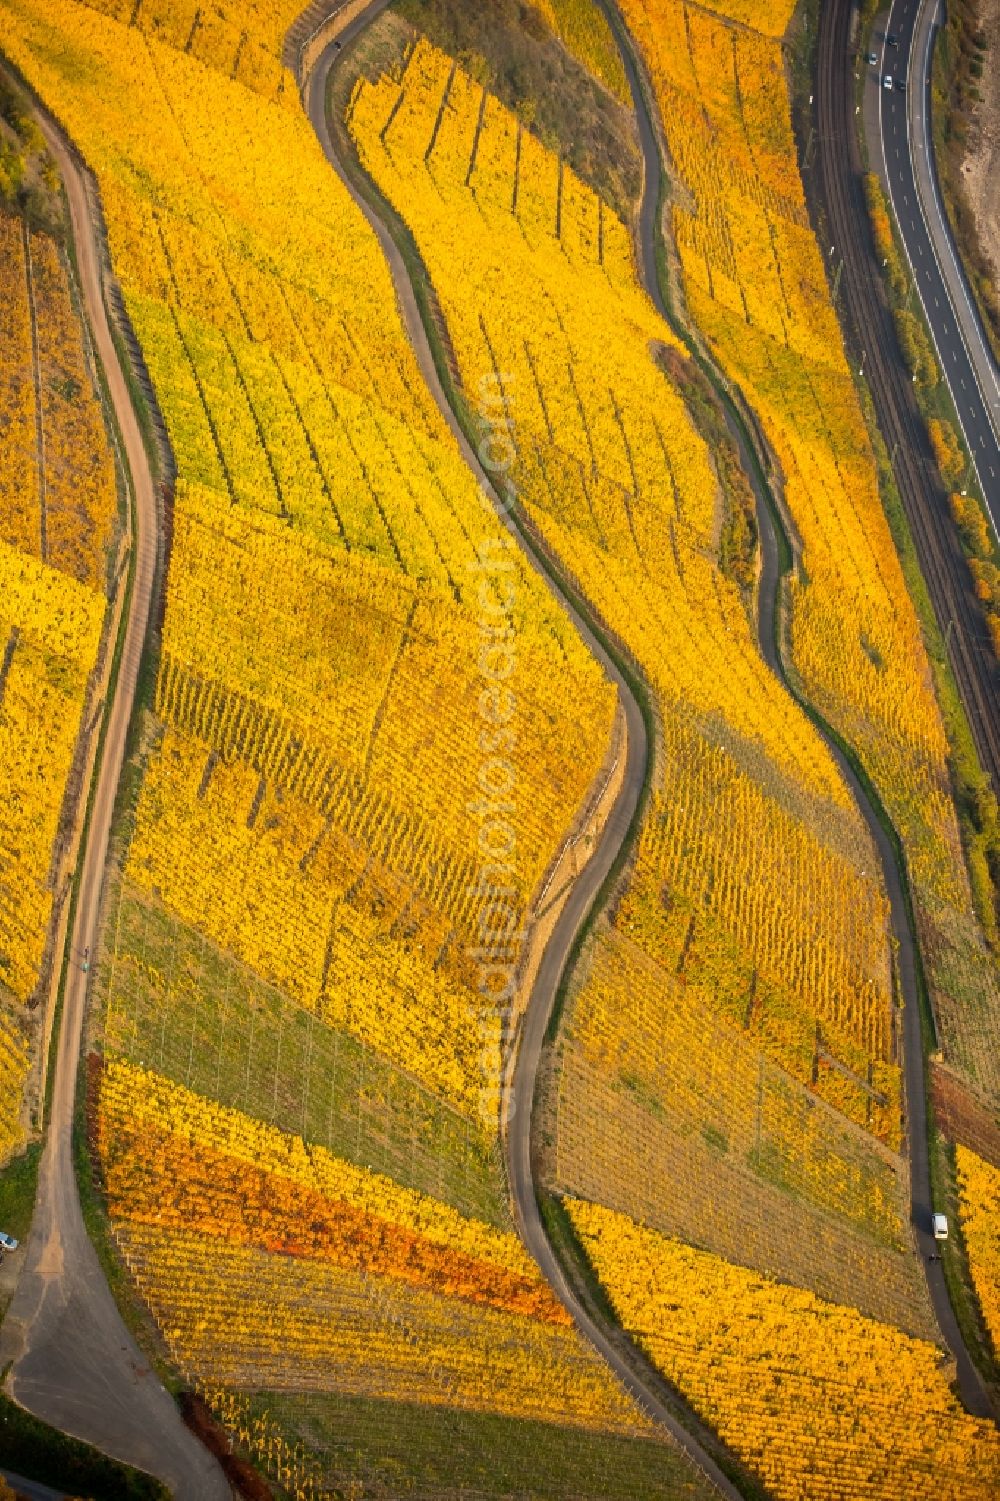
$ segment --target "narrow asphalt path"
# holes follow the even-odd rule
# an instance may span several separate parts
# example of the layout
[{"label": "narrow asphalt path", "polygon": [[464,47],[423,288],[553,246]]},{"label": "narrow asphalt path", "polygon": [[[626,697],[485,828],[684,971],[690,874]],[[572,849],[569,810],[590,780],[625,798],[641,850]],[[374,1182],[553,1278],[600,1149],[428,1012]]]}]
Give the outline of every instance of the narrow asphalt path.
[{"label": "narrow asphalt path", "polygon": [[[892,0],[885,26],[875,32],[878,71],[869,66],[867,90],[877,94],[877,108],[866,110],[865,119],[875,124],[875,137],[869,136],[869,160],[887,188],[919,297],[996,534],[1000,525],[1000,388],[994,359],[955,248],[939,189],[932,141],[931,80],[934,37],[941,21],[940,0]],[[880,80],[891,77],[897,86],[886,90]],[[888,45],[888,35],[895,37],[896,46]]]},{"label": "narrow asphalt path", "polygon": [[[79,962],[71,958],[64,992],[51,1111],[25,1265],[0,1335],[0,1361],[12,1363],[7,1384],[15,1400],[46,1422],[164,1480],[178,1501],[225,1501],[231,1490],[215,1460],[184,1426],[176,1407],[124,1325],[84,1225],[73,1165],[72,1128],[87,980]],[[100,904],[112,819],[156,575],[158,536],[154,486],[137,419],[109,327],[102,294],[100,257],[80,166],[52,121],[39,111],[39,120],[66,187],[83,298],[124,445],[134,493],[134,578],[119,672],[106,723],[106,734],[78,878],[77,907],[70,942],[70,955],[96,950]]]},{"label": "narrow asphalt path", "polygon": [[[897,942],[900,985],[904,1001],[903,1019],[904,1063],[911,1183],[911,1217],[916,1247],[926,1273],[929,1292],[942,1335],[955,1358],[963,1399],[971,1412],[987,1417],[993,1414],[985,1389],[964,1343],[949,1298],[940,1263],[926,1260],[935,1247],[931,1227],[932,1204],[927,1139],[926,1090],[916,963],[916,947],[893,844],[849,760],[810,707],[791,687],[778,644],[781,632],[767,629],[763,597],[766,588],[771,594],[771,611],[780,612],[780,575],[768,560],[778,558],[774,519],[742,443],[744,465],[756,492],[758,526],[764,548],[758,645],[766,662],[810,714],[851,791],[875,844],[891,909],[892,931]],[[661,162],[648,94],[640,79],[634,48],[617,8],[600,0],[615,30],[626,62],[627,73],[639,121],[645,168],[643,211],[640,220],[645,288],[663,316],[667,317],[656,273],[657,205],[659,201]]]},{"label": "narrow asphalt path", "polygon": [[[617,688],[627,727],[623,783],[588,864],[577,878],[547,944],[523,1018],[508,1109],[507,1154],[510,1189],[521,1237],[578,1327],[644,1409],[666,1428],[691,1460],[728,1501],[739,1501],[741,1494],[693,1435],[682,1425],[664,1399],[662,1380],[640,1352],[622,1339],[617,1327],[600,1324],[583,1306],[549,1240],[539,1208],[532,1165],[531,1128],[537,1075],[550,1016],[573,943],[632,827],[646,775],[649,747],[643,716],[630,685],[572,599],[541,565],[513,520],[500,506],[496,512],[547,586],[557,594],[588,647]],[[340,54],[391,2],[375,0],[328,44],[304,85],[304,100],[309,118],[330,164],[373,229],[389,265],[404,323],[425,382],[483,493],[493,501],[494,491],[453,410],[440,382],[407,268],[390,232],[340,162],[328,124],[326,103],[330,71]]]}]

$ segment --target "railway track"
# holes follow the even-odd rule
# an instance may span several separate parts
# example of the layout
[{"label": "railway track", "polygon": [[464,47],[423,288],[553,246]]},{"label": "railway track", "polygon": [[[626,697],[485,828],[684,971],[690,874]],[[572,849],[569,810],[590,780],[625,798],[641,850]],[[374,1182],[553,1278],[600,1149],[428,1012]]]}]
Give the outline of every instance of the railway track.
[{"label": "railway track", "polygon": [[894,472],[925,579],[983,767],[997,790],[1000,786],[1000,716],[998,712],[998,674],[982,614],[974,598],[968,567],[960,548],[926,432],[902,358],[873,247],[863,187],[862,163],[854,126],[853,63],[851,44],[852,0],[827,0],[821,5],[815,101],[818,146],[816,178],[832,241],[842,258],[846,312],[856,347],[867,350],[867,372],[879,428],[893,455]]}]

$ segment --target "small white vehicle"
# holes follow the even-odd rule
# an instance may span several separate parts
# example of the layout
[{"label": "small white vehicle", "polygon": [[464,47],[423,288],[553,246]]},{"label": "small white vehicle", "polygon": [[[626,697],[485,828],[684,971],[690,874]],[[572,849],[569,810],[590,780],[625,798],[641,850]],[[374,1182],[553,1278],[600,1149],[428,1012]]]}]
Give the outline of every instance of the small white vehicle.
[{"label": "small white vehicle", "polygon": [[948,1239],[948,1223],[947,1218],[944,1214],[936,1213],[932,1217],[932,1225],[934,1237],[936,1241],[943,1241]]},{"label": "small white vehicle", "polygon": [[16,1250],[19,1244],[17,1240],[5,1232],[0,1231],[0,1246],[3,1250],[12,1251]]},{"label": "small white vehicle", "polygon": [[891,74],[887,73],[883,77],[883,88],[887,90],[892,90],[894,86],[893,78]]}]

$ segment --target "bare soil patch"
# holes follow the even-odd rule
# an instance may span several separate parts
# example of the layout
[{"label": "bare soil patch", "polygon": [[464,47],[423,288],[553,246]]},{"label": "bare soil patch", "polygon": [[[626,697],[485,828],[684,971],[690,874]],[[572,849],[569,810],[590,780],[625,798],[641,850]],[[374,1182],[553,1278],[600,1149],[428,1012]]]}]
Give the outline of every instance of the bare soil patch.
[{"label": "bare soil patch", "polygon": [[934,1113],[937,1125],[949,1140],[965,1146],[996,1167],[1000,1168],[1000,1120],[971,1094],[963,1082],[945,1066],[932,1063],[931,1078]]}]

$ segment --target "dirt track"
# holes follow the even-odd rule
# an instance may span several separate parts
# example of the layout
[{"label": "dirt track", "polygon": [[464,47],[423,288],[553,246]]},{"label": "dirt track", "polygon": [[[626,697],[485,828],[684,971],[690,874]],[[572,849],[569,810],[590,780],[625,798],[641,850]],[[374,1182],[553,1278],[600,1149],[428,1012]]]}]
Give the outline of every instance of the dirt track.
[{"label": "dirt track", "polygon": [[[218,1464],[182,1424],[179,1412],[124,1325],[84,1225],[73,1167],[72,1124],[87,980],[78,961],[70,960],[64,994],[50,1119],[25,1267],[0,1336],[0,1362],[12,1362],[7,1386],[16,1400],[45,1421],[163,1479],[180,1501],[225,1501],[231,1491]],[[79,876],[77,908],[70,943],[70,956],[95,951],[101,894],[112,819],[155,582],[158,544],[156,494],[139,427],[105,314],[99,254],[81,169],[50,120],[39,119],[66,186],[81,283],[87,314],[123,440],[134,493],[134,576],[119,672],[107,719],[106,734]]]}]

